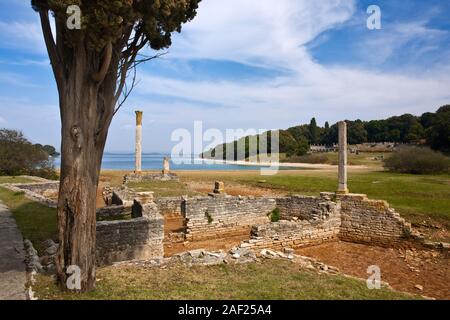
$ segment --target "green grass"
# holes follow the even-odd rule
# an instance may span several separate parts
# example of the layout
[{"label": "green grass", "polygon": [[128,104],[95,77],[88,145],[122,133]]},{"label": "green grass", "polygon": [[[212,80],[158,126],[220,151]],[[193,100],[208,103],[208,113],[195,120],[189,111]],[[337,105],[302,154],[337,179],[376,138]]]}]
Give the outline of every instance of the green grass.
[{"label": "green grass", "polygon": [[176,181],[147,181],[145,182],[133,183],[129,183],[127,186],[137,191],[150,191],[154,192],[154,198],[164,197],[168,197],[183,196],[187,195],[190,196],[194,196],[200,194],[188,189],[188,186],[184,183]]},{"label": "green grass", "polygon": [[22,177],[4,176],[0,176],[0,184],[9,183],[30,183],[35,182],[34,180]]},{"label": "green grass", "polygon": [[23,193],[19,192],[13,192],[4,188],[0,187],[0,198],[10,209],[24,238],[25,239],[29,239],[33,244],[38,252],[42,253],[43,249],[42,242],[47,239],[52,239],[57,240],[57,216],[56,209],[45,206],[27,199]]},{"label": "green grass", "polygon": [[[349,174],[349,188],[352,193],[362,193],[366,194],[373,199],[379,199],[388,201],[391,205],[406,217],[414,217],[418,218],[426,216],[442,220],[448,225],[450,225],[450,175],[419,175],[397,174],[385,172],[356,172]],[[252,177],[238,178],[239,182],[258,186],[281,190],[291,193],[296,193],[308,195],[316,195],[322,191],[335,191],[337,183],[337,179],[336,174],[319,172],[312,174],[284,175],[281,171],[278,175],[270,177],[264,177],[265,182],[261,184],[261,177],[256,175]]]},{"label": "green grass", "polygon": [[140,267],[109,267],[99,269],[97,275],[97,288],[92,292],[83,294],[63,293],[59,291],[51,277],[39,275],[37,282],[33,289],[38,297],[42,299],[109,300],[121,299],[138,300],[206,299],[269,300],[309,300],[338,299],[346,300],[357,299],[417,299],[418,297],[392,291],[385,288],[378,290],[368,290],[364,281],[338,276],[333,276],[311,272],[299,271],[297,265],[284,261],[266,261],[266,262],[241,265],[224,265],[208,267],[201,266],[193,267],[178,266],[165,269],[148,269]]}]

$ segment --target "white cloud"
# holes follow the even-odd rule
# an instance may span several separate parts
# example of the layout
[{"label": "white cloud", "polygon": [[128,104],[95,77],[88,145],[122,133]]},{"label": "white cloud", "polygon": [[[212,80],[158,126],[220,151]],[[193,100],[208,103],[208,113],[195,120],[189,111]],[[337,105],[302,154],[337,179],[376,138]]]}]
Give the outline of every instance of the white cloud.
[{"label": "white cloud", "polygon": [[281,0],[276,2],[265,0],[231,0],[227,1],[217,0],[201,2],[198,14],[194,21],[184,26],[181,36],[175,37],[173,47],[170,51],[172,56],[183,58],[204,58],[220,60],[228,60],[255,65],[274,65],[278,67],[295,67],[304,57],[306,53],[302,46],[313,40],[320,33],[350,18],[355,9],[355,0],[338,0],[304,1]]},{"label": "white cloud", "polygon": [[[233,0],[229,1],[210,0],[201,3],[198,17],[184,28],[182,34],[174,40],[174,45],[168,58],[229,60],[242,63],[290,71],[287,76],[252,82],[246,81],[188,81],[152,75],[148,72],[140,73],[142,80],[137,91],[150,98],[160,94],[189,101],[193,104],[215,105],[217,107],[196,107],[202,110],[197,118],[233,127],[237,123],[250,127],[271,125],[277,127],[285,127],[306,121],[314,116],[323,121],[328,120],[380,118],[406,112],[419,114],[425,111],[430,111],[449,100],[450,96],[446,84],[450,82],[448,70],[435,70],[419,74],[379,72],[343,66],[325,67],[315,62],[305,47],[326,30],[348,22],[355,15],[355,2],[342,0],[310,1],[279,1],[275,6],[272,1],[251,0],[245,1]],[[415,36],[428,37],[440,37],[440,31],[425,28],[423,22],[396,26],[392,41],[393,46],[396,40],[405,43]],[[160,109],[172,111],[174,117],[182,111],[171,103],[159,103]],[[361,26],[365,28],[365,16],[361,15]],[[184,119],[192,117],[190,113]]]},{"label": "white cloud", "polygon": [[400,50],[403,50],[406,45],[414,45],[413,50],[408,50],[411,52],[410,61],[414,61],[413,57],[418,57],[430,50],[436,50],[435,44],[448,36],[449,32],[444,30],[435,29],[425,26],[429,22],[425,20],[405,23],[401,23],[385,26],[383,31],[377,32],[371,32],[371,35],[356,48],[365,54],[365,57],[373,63],[379,64],[383,63],[394,55]]},{"label": "white cloud", "polygon": [[[207,127],[228,128],[279,128],[303,123],[315,116],[321,124],[327,120],[332,122],[344,119],[375,119],[408,112],[417,114],[432,110],[449,101],[450,66],[444,66],[419,73],[408,70],[392,72],[367,70],[359,68],[339,66],[327,67],[316,63],[306,47],[326,31],[350,23],[357,26],[359,19],[362,29],[366,26],[365,15],[356,12],[356,0],[278,0],[206,0],[201,2],[198,16],[191,22],[185,25],[181,34],[174,37],[170,54],[164,57],[166,65],[180,66],[171,59],[187,62],[193,59],[225,60],[287,72],[282,76],[261,80],[225,81],[218,76],[217,81],[195,81],[155,75],[152,71],[155,61],[146,65],[137,77],[142,79],[135,93],[114,121],[109,136],[107,150],[132,150],[134,135],[134,117],[132,105],[144,110],[144,122],[149,121],[144,128],[144,150],[149,151],[169,151],[171,130],[182,127],[191,129],[193,121],[202,119]],[[366,48],[378,53],[380,61],[384,61],[403,45],[419,37],[430,40],[421,50],[428,50],[433,44],[433,39],[439,39],[442,35],[441,31],[426,28],[423,21],[396,26]],[[18,46],[46,55],[38,22],[19,22],[11,24],[0,22],[0,46]],[[15,108],[28,115],[20,123],[21,127],[29,125],[28,131],[38,137],[43,137],[43,133],[35,126],[36,113],[29,112],[24,101]],[[52,120],[46,120],[49,128],[59,127],[58,110],[56,106],[51,110]],[[12,120],[17,112],[12,110],[1,114]],[[155,95],[171,97],[171,99],[155,99]],[[184,68],[177,71],[183,75]]]},{"label": "white cloud", "polygon": [[36,21],[20,21],[10,22],[0,21],[0,46],[4,48],[9,48],[25,50],[29,52],[44,54],[46,52],[41,29],[40,24]]}]

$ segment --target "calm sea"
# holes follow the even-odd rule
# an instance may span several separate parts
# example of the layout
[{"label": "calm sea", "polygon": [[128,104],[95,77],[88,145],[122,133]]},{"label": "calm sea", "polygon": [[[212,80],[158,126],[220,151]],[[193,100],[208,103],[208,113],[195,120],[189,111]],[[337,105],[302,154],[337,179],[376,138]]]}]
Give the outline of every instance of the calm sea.
[{"label": "calm sea", "polygon": [[[189,159],[185,159],[184,163],[180,163],[176,161],[171,160],[171,170],[223,170],[225,171],[230,170],[258,170],[262,167],[256,166],[248,166],[224,164],[212,164],[206,160],[199,163],[194,161],[195,157]],[[102,169],[107,170],[134,170],[135,166],[135,157],[133,153],[104,153],[102,164]],[[170,155],[150,153],[150,154],[142,154],[142,166],[143,170],[162,170],[163,158]],[[55,165],[58,169],[60,166],[60,158],[55,158]]]}]

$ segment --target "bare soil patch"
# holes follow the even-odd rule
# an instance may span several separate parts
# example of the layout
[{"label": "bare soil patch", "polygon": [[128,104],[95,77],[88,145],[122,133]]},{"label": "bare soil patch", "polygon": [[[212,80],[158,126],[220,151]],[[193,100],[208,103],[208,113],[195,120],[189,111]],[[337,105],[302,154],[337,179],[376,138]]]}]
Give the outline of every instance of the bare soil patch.
[{"label": "bare soil patch", "polygon": [[[372,265],[378,265],[381,269],[382,275],[382,281],[389,283],[395,290],[417,294],[440,299],[450,299],[450,264],[448,253],[430,250],[412,249],[400,249],[384,248],[344,242],[332,242],[313,247],[304,248],[296,250],[298,254],[314,258],[340,269],[343,273],[365,279],[368,278],[367,268]],[[423,287],[423,291],[417,289],[417,285]]]}]

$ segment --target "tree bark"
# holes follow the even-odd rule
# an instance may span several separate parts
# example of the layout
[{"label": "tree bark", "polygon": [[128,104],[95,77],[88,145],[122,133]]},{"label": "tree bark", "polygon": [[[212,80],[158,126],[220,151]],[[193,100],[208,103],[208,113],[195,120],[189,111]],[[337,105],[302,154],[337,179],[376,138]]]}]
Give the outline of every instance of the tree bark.
[{"label": "tree bark", "polygon": [[58,205],[58,229],[60,245],[57,258],[57,278],[61,289],[67,290],[67,267],[72,266],[79,267],[81,272],[81,292],[88,291],[94,288],[95,284],[96,217],[96,198],[102,158],[108,131],[113,115],[115,102],[114,93],[116,86],[116,70],[113,64],[103,79],[91,77],[98,71],[94,67],[102,64],[102,54],[89,54],[82,46],[75,50],[72,60],[71,71],[64,80],[60,96],[60,104],[62,131],[60,187]]},{"label": "tree bark", "polygon": [[[58,221],[59,247],[56,262],[58,284],[62,290],[73,289],[67,287],[68,274],[67,269],[72,266],[79,267],[81,287],[77,290],[83,292],[93,289],[95,285],[96,217],[96,197],[103,153],[109,129],[120,92],[116,92],[119,62],[122,67],[121,75],[125,75],[132,62],[124,59],[122,52],[127,45],[133,25],[129,25],[129,30],[120,41],[107,43],[102,52],[97,52],[87,45],[83,33],[72,34],[70,46],[64,39],[67,32],[63,24],[64,18],[56,16],[56,37],[53,36],[50,26],[48,10],[43,9],[39,12],[45,41],[58,89],[62,127],[60,187],[57,211]],[[117,91],[122,91],[122,84]]]}]

